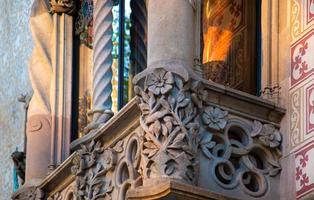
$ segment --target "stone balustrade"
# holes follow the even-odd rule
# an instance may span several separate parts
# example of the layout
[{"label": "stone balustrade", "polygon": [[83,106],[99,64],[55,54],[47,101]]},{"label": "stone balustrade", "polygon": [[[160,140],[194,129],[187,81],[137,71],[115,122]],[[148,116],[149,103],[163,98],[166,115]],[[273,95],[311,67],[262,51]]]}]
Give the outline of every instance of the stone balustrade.
[{"label": "stone balustrade", "polygon": [[281,168],[279,160],[281,155],[281,144],[282,136],[278,129],[284,110],[265,100],[198,78],[193,72],[188,70],[177,62],[161,63],[142,72],[134,80],[136,97],[104,126],[97,131],[83,137],[72,143],[73,154],[60,166],[44,180],[34,193],[42,198],[57,199],[122,199],[171,199],[175,197],[181,199],[255,199],[279,199],[277,188],[279,184]]},{"label": "stone balustrade", "polygon": [[[195,7],[194,1],[169,0],[147,0],[148,19],[147,68],[133,79],[135,97],[121,111],[111,118],[112,113],[108,109],[108,116],[98,115],[88,129],[88,134],[71,143],[72,155],[35,187],[25,190],[21,189],[13,195],[13,199],[46,199],[65,200],[74,199],[83,200],[112,199],[116,200],[133,199],[265,199],[279,199],[278,184],[279,186],[281,168],[280,164],[282,136],[278,129],[285,110],[275,106],[275,104],[254,96],[222,86],[201,78],[193,70],[194,35],[193,27]],[[105,38],[107,42],[97,50],[101,59],[99,67],[103,73],[95,73],[94,78],[110,80],[111,53],[112,45],[110,39],[112,30],[109,26],[112,19],[111,12],[113,1],[96,1],[103,12],[99,12],[99,26],[95,37]],[[99,114],[97,105],[104,106],[110,95],[110,81],[100,81],[100,86],[94,85],[94,99],[101,99],[94,106],[94,112]],[[100,114],[106,114],[106,107],[100,107]],[[101,51],[106,49],[111,51]]]}]

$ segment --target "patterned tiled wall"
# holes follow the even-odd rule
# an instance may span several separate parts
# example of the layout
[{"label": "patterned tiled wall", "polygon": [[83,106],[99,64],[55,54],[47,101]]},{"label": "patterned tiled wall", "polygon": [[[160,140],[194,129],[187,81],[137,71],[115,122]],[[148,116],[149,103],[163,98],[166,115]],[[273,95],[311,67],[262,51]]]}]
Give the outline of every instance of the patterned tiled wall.
[{"label": "patterned tiled wall", "polygon": [[314,191],[314,0],[291,0],[290,18],[291,30],[291,37],[292,39],[290,53],[291,51],[291,66],[289,100],[290,98],[290,151],[295,153],[295,167],[296,197],[299,199]]}]

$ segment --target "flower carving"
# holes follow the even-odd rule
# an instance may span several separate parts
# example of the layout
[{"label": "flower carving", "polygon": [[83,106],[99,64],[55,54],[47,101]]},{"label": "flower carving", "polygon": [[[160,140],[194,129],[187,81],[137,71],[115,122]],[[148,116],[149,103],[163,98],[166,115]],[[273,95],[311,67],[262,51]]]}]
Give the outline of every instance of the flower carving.
[{"label": "flower carving", "polygon": [[173,76],[171,72],[159,69],[156,69],[153,74],[148,75],[146,80],[146,84],[148,88],[149,91],[156,95],[165,94],[169,92],[173,87],[174,80]]},{"label": "flower carving", "polygon": [[224,111],[219,108],[210,107],[206,107],[203,114],[202,115],[203,122],[210,128],[214,129],[215,130],[220,130],[224,129],[226,125],[228,120],[227,115],[228,117],[228,112],[226,111]]},{"label": "flower carving", "polygon": [[272,125],[270,124],[264,124],[264,126],[261,122],[257,121],[254,121],[253,127],[253,131],[251,132],[251,136],[254,137],[258,137],[258,138],[264,146],[272,148],[280,147],[279,146],[282,140],[280,132]]}]

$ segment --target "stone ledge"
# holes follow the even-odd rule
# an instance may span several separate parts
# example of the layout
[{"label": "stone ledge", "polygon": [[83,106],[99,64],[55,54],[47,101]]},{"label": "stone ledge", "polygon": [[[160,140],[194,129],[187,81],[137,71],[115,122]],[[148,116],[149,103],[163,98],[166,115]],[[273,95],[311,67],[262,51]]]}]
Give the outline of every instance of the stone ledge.
[{"label": "stone ledge", "polygon": [[170,200],[178,199],[183,200],[235,200],[237,199],[227,197],[222,195],[211,192],[201,188],[189,185],[173,180],[167,179],[169,180],[163,180],[159,182],[159,183],[149,187],[141,187],[134,189],[129,190],[127,193],[127,200],[151,200],[155,199]]}]

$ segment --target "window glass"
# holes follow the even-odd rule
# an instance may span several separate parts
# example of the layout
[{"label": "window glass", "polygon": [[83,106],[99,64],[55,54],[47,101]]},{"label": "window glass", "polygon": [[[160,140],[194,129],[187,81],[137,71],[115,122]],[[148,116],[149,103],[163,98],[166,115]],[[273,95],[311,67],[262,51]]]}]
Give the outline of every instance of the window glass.
[{"label": "window glass", "polygon": [[204,0],[202,7],[202,48],[203,46],[202,56],[203,70],[205,78],[224,85],[253,94],[256,94],[257,61],[257,18],[256,9],[257,7],[256,0]]}]

